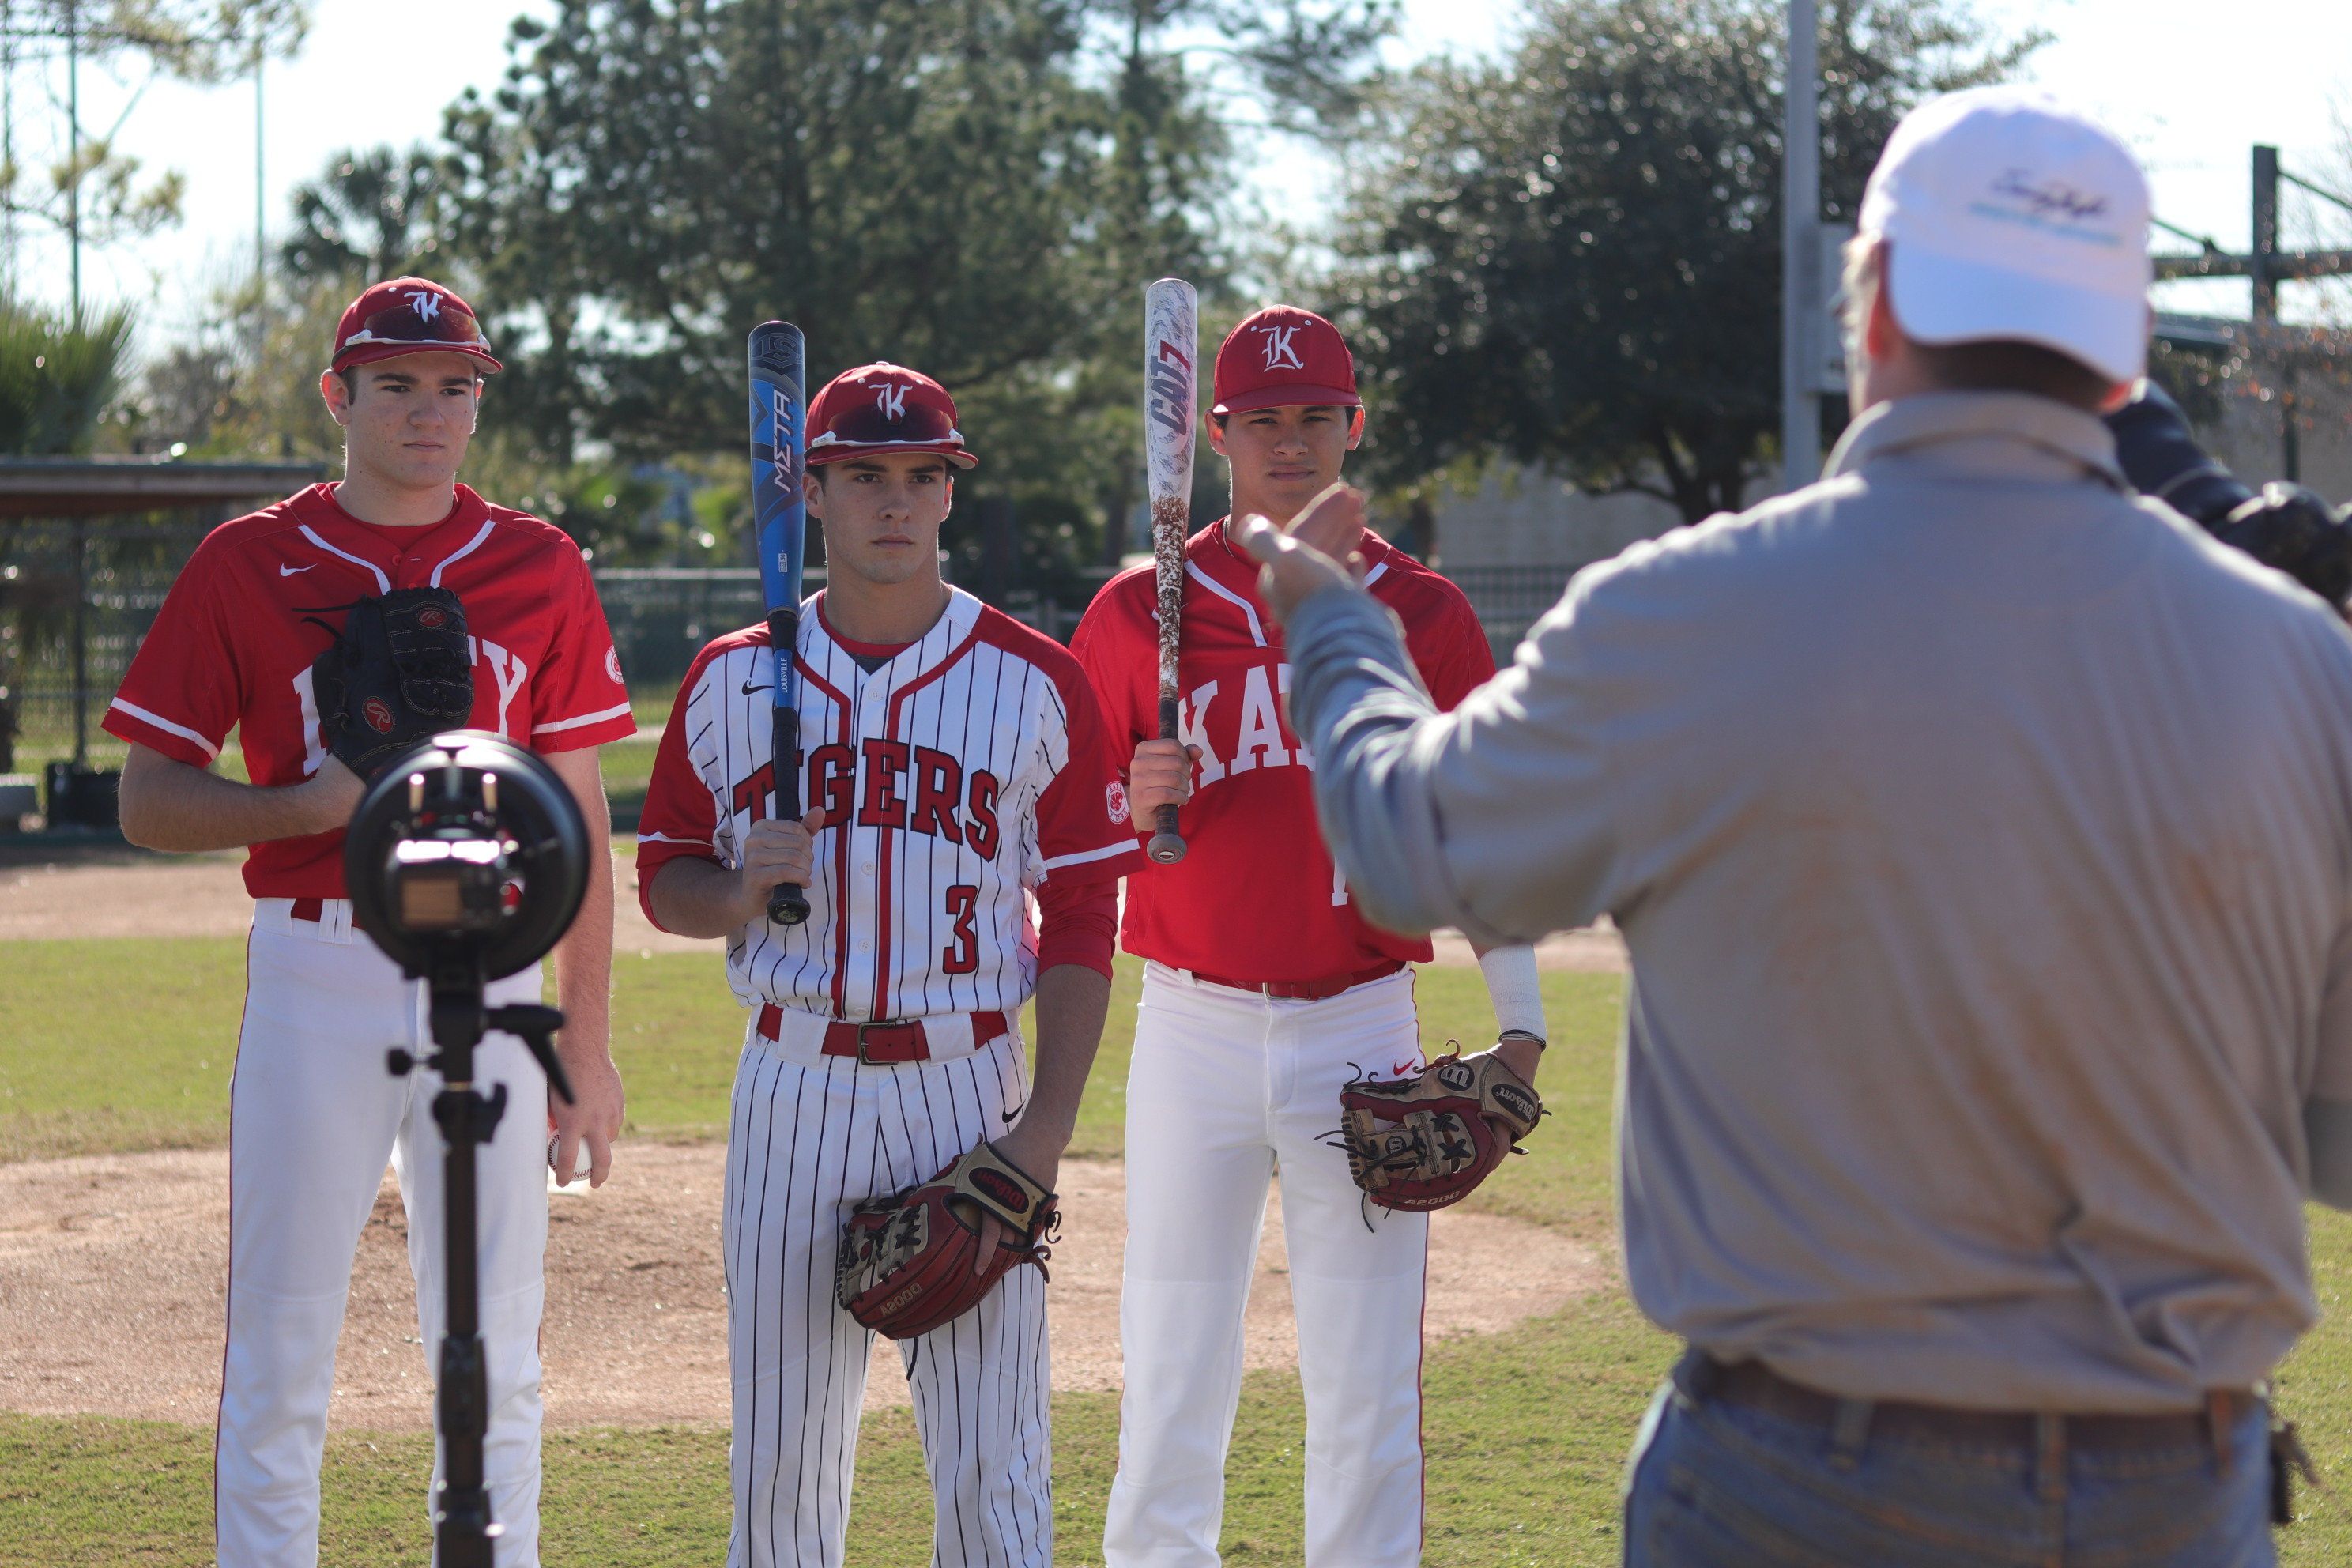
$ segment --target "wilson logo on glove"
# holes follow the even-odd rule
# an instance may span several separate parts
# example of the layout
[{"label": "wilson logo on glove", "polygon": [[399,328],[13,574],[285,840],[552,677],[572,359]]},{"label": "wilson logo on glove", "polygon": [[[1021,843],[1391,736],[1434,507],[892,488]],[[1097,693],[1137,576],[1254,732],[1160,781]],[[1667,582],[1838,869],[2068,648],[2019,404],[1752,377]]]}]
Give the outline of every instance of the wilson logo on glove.
[{"label": "wilson logo on glove", "polygon": [[971,1172],[971,1185],[1012,1213],[1024,1215],[1030,1212],[1031,1203],[1029,1195],[1013,1178],[1003,1173],[993,1169],[983,1168]]}]

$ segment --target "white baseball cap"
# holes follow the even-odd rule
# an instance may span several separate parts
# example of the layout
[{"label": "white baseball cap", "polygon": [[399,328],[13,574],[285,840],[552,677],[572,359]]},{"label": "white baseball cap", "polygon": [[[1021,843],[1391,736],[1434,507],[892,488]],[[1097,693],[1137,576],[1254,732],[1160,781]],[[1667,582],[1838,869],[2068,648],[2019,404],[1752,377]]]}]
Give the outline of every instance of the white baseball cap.
[{"label": "white baseball cap", "polygon": [[1932,346],[1996,339],[2025,341],[2068,354],[2116,383],[2132,381],[2144,371],[2149,331],[2148,191],[2136,159],[2114,133],[2037,91],[1999,87],[1969,89],[1931,100],[1906,115],[1895,130],[1866,186],[1857,228],[1890,243],[1889,299],[1896,320],[1909,338]]}]

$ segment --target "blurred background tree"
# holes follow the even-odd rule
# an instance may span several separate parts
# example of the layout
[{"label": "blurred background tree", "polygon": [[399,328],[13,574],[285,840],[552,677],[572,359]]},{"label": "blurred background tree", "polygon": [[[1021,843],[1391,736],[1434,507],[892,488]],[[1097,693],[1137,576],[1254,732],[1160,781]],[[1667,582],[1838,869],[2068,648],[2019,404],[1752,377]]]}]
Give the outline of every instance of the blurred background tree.
[{"label": "blurred background tree", "polygon": [[[145,236],[179,221],[186,180],[177,170],[148,177],[139,160],[116,153],[113,142],[144,91],[133,91],[112,124],[100,128],[82,123],[77,86],[83,65],[113,66],[194,82],[216,82],[257,68],[263,58],[289,57],[298,50],[310,21],[310,0],[11,0],[0,12],[0,38],[11,67],[24,58],[64,59],[68,85],[45,137],[49,159],[36,174],[26,162],[16,123],[8,125],[8,157],[0,160],[0,214],[12,237],[21,221],[43,225],[67,236],[75,258],[75,307],[79,307],[79,257],[83,247],[100,248]],[[7,258],[7,283],[14,287],[16,258]]]},{"label": "blurred background tree", "polygon": [[0,453],[30,456],[83,455],[92,451],[100,420],[122,384],[132,327],[131,310],[121,306],[70,316],[0,300]]},{"label": "blurred background tree", "polygon": [[[1778,447],[1783,7],[1773,0],[1540,0],[1517,50],[1494,61],[1430,63],[1397,85],[1380,134],[1357,146],[1332,297],[1377,387],[1375,468],[1391,484],[1406,484],[1461,461],[1497,457],[1544,467],[1591,491],[1641,490],[1672,501],[1687,521],[1735,510]],[[1998,41],[1961,0],[1825,0],[1821,11],[1823,217],[1852,221],[1870,167],[1900,114],[1928,95],[2009,76],[2041,38]]]},{"label": "blurred background tree", "polygon": [[[415,269],[443,278],[480,304],[509,373],[492,380],[468,479],[559,521],[605,563],[735,563],[743,553],[740,364],[748,325],[783,315],[809,329],[812,383],[873,357],[912,363],[950,385],[983,466],[964,479],[946,541],[960,582],[1020,585],[1070,604],[1129,548],[1140,485],[1136,328],[1143,283],[1173,272],[1202,288],[1204,353],[1237,315],[1284,288],[1336,311],[1357,336],[1376,411],[1367,470],[1392,498],[1427,497],[1433,477],[1497,460],[1538,465],[1591,489],[1646,489],[1695,517],[1738,500],[1773,442],[1777,371],[1780,10],[1774,0],[1537,0],[1503,58],[1384,70],[1397,0],[562,0],[511,25],[504,79],[450,105],[437,141],[336,151],[295,195],[266,279],[224,281],[201,319],[149,345],[135,388],[100,432],[102,444],[205,455],[334,456],[314,384],[336,311],[368,279]],[[1824,164],[1829,215],[1850,214],[1885,131],[1919,97],[2008,72],[2035,42],[1996,40],[1962,0],[1823,0]],[[298,27],[306,9],[284,0],[119,0],[110,34],[173,70],[230,72],[267,25]],[[1349,174],[1336,246],[1296,227],[1251,168],[1301,136],[1343,156]],[[1223,500],[1218,465],[1202,461],[1197,511],[1210,517]]]}]

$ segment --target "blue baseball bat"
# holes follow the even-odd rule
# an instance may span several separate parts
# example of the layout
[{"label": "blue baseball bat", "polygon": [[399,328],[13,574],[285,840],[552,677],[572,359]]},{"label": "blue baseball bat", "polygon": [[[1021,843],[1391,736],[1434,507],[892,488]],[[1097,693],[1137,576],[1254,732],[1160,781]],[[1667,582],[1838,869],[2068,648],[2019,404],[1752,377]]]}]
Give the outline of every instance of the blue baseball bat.
[{"label": "blue baseball bat", "polygon": [[[756,327],[749,336],[750,421],[754,532],[774,668],[772,759],[775,814],[779,820],[796,821],[802,816],[798,736],[796,650],[804,550],[805,517],[803,489],[805,435],[804,339],[799,327],[773,320]],[[771,892],[767,911],[770,921],[789,926],[806,921],[811,907],[799,883],[779,883]]]}]

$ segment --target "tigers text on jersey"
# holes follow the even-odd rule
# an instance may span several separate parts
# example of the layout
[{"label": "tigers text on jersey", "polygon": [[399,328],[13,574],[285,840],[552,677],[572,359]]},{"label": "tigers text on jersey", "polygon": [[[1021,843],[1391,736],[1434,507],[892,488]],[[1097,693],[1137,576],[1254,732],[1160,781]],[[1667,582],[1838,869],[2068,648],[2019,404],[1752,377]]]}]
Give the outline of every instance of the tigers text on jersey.
[{"label": "tigers text on jersey", "polygon": [[[791,928],[755,920],[730,938],[730,984],[745,1005],[767,1001],[838,1018],[864,1020],[1018,1008],[1034,987],[1036,939],[1024,889],[1054,879],[1113,879],[1141,865],[1116,752],[1085,675],[1065,648],[958,589],[927,634],[869,674],[823,623],[821,593],[804,605],[799,624],[800,726],[804,808],[824,807],[807,921]],[[721,637],[701,651],[685,680],[657,754],[639,832],[639,894],[651,919],[650,887],[662,863],[684,855],[739,865],[746,833],[772,805],[772,658],[762,625]]]},{"label": "tigers text on jersey", "polygon": [[[1179,813],[1188,855],[1175,866],[1147,864],[1129,881],[1121,937],[1128,951],[1179,968],[1254,982],[1303,981],[1354,973],[1391,959],[1429,960],[1430,944],[1374,928],[1358,915],[1320,837],[1313,797],[1310,753],[1289,729],[1282,698],[1290,681],[1279,629],[1257,595],[1258,566],[1234,549],[1220,521],[1188,540],[1179,665],[1181,739],[1202,749],[1192,773],[1193,795]],[[1490,647],[1469,603],[1450,581],[1368,531],[1361,545],[1368,590],[1398,616],[1421,677],[1439,708],[1448,710],[1496,672]],[[1141,740],[1158,737],[1158,635],[1154,568],[1146,564],[1113,578],[1088,608],[1071,647],[1091,679],[1123,763]]]},{"label": "tigers text on jersey", "polygon": [[[404,586],[446,586],[461,600],[474,647],[472,727],[500,733],[544,753],[603,744],[635,733],[613,638],[580,549],[558,529],[529,514],[489,505],[460,484],[450,514],[432,526],[397,527],[362,522],[339,506],[332,485],[320,484],[211,531],[178,574],[102,721],[107,731],[199,768],[210,764],[233,729],[237,730],[249,782],[268,787],[300,783],[324,760],[310,667],[353,602]],[[341,829],[252,847],[244,875],[254,897],[343,897]]]}]

